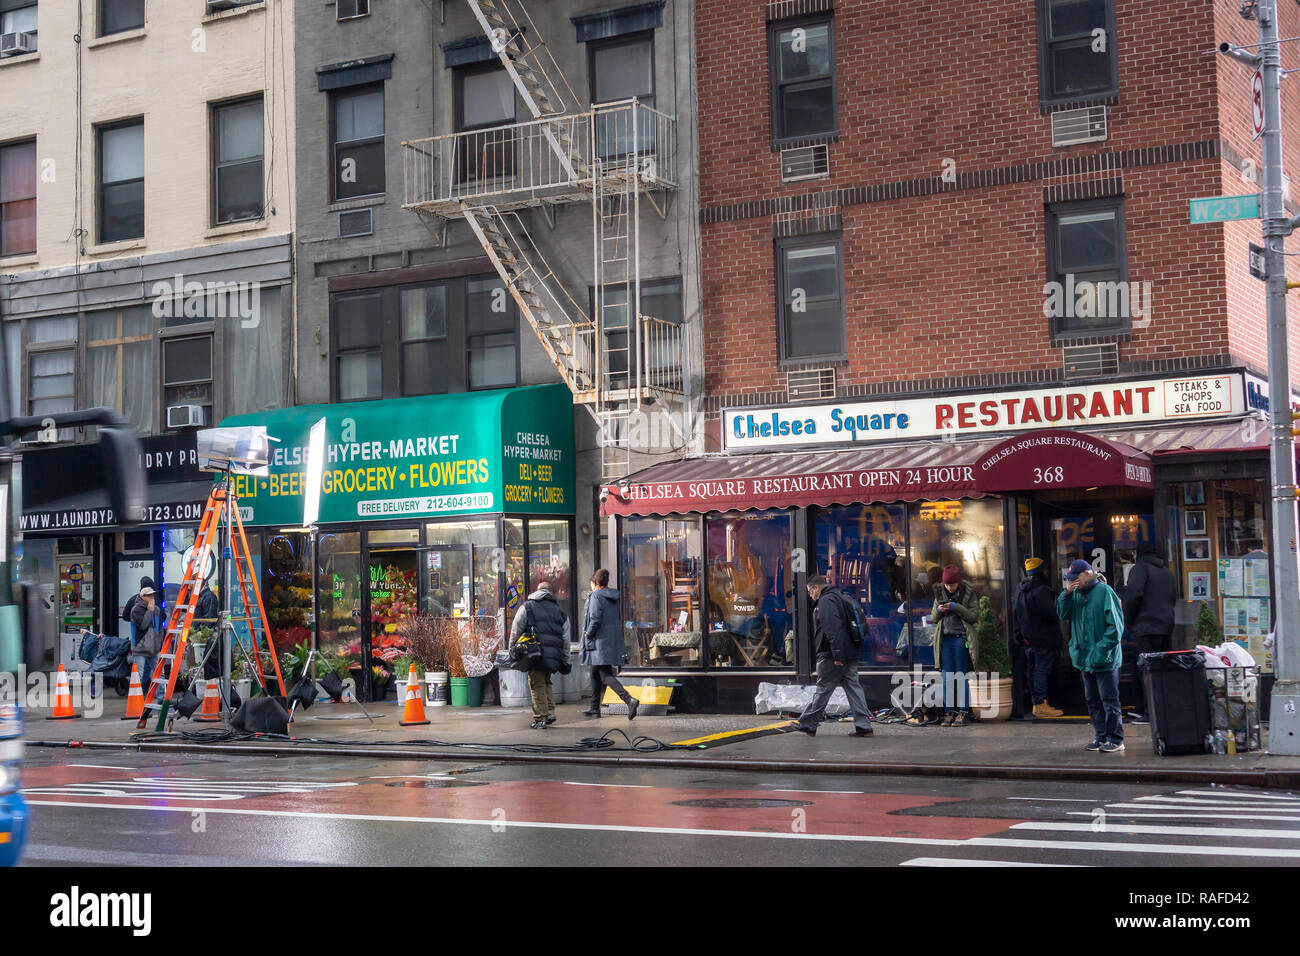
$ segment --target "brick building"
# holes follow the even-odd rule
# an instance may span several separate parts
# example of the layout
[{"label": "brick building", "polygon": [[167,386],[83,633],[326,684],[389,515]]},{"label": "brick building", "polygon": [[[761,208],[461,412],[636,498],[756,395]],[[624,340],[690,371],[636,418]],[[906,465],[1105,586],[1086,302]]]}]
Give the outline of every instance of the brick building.
[{"label": "brick building", "polygon": [[[662,544],[664,567],[688,571],[660,597],[663,634],[645,627],[643,663],[710,678],[715,702],[738,701],[768,669],[810,675],[801,575],[822,572],[858,601],[869,624],[864,667],[937,666],[932,601],[938,570],[953,563],[985,596],[1004,636],[1024,558],[1040,556],[1055,588],[1072,559],[1090,559],[1121,592],[1148,546],[1163,551],[1178,584],[1174,641],[1188,641],[1203,601],[1226,630],[1262,656],[1272,610],[1265,553],[1272,549],[1267,488],[1267,395],[1263,284],[1247,273],[1247,243],[1260,240],[1258,221],[1189,224],[1189,199],[1258,193],[1259,148],[1252,140],[1249,69],[1212,51],[1220,40],[1251,45],[1257,33],[1231,3],[1177,2],[1156,9],[1122,0],[1058,0],[895,9],[852,0],[701,0],[696,6],[702,274],[707,456],[646,470],[611,492],[607,512],[622,515],[626,575],[639,576],[630,535]],[[1300,34],[1300,7],[1282,3],[1281,36]],[[670,636],[691,601],[698,638]],[[1284,88],[1283,116],[1296,115],[1300,89]],[[1300,128],[1291,128],[1284,152],[1294,169]],[[1052,698],[1070,705],[1066,666]],[[1284,44],[1283,67],[1300,67],[1300,52]]]}]

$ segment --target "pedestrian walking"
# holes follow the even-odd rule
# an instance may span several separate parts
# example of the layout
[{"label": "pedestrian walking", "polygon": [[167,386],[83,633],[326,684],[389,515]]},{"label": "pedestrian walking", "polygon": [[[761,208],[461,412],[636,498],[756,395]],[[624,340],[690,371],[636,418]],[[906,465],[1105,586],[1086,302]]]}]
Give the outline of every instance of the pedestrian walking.
[{"label": "pedestrian walking", "polygon": [[935,630],[939,651],[944,714],[940,726],[963,726],[972,721],[967,675],[972,668],[980,597],[974,586],[962,578],[960,570],[956,565],[948,565],[943,569],[940,583],[935,586],[931,618],[935,623]]},{"label": "pedestrian walking", "polygon": [[813,612],[817,683],[814,696],[799,717],[792,725],[792,729],[814,736],[833,692],[838,686],[844,689],[854,720],[856,736],[868,737],[873,735],[869,709],[859,677],[859,663],[862,653],[862,637],[858,628],[856,615],[847,598],[834,588],[821,575],[814,575],[807,580],[807,592],[814,603]]},{"label": "pedestrian walking", "polygon": [[1155,544],[1144,544],[1141,549],[1136,563],[1129,575],[1122,603],[1125,624],[1134,637],[1135,653],[1132,665],[1132,673],[1136,691],[1136,710],[1132,716],[1139,722],[1145,722],[1148,708],[1141,676],[1136,666],[1137,656],[1144,653],[1156,653],[1168,650],[1173,630],[1176,593],[1175,578],[1164,556]]},{"label": "pedestrian walking", "polygon": [[1060,717],[1064,713],[1047,702],[1047,690],[1051,667],[1061,643],[1060,623],[1048,578],[1046,566],[1041,558],[1033,557],[1024,561],[1025,575],[1018,588],[1013,603],[1012,626],[1013,642],[1023,648],[1026,660],[1027,679],[1033,706],[1032,715],[1037,718]]},{"label": "pedestrian walking", "polygon": [[626,705],[628,721],[635,719],[640,702],[630,694],[617,677],[617,669],[627,661],[627,650],[623,635],[620,608],[620,591],[609,587],[609,570],[600,568],[590,578],[593,589],[587,600],[584,611],[584,623],[580,662],[590,668],[592,699],[589,709],[581,712],[586,716],[599,717],[604,688],[608,685]]},{"label": "pedestrian walking", "polygon": [[554,673],[568,674],[571,669],[568,659],[567,635],[568,619],[552,593],[550,581],[543,581],[535,592],[529,595],[516,614],[510,632],[509,641],[512,654],[517,643],[526,635],[536,640],[542,653],[527,671],[533,718],[531,729],[542,729],[556,721],[555,706],[550,677]]},{"label": "pedestrian walking", "polygon": [[1066,587],[1057,598],[1057,616],[1070,622],[1071,635],[1069,649],[1073,666],[1082,672],[1085,695],[1094,732],[1094,740],[1084,749],[1108,753],[1124,752],[1125,748],[1119,693],[1119,676],[1122,659],[1121,639],[1124,627],[1124,617],[1120,599],[1113,589],[1101,579],[1086,560],[1078,559],[1071,564],[1066,574]]}]

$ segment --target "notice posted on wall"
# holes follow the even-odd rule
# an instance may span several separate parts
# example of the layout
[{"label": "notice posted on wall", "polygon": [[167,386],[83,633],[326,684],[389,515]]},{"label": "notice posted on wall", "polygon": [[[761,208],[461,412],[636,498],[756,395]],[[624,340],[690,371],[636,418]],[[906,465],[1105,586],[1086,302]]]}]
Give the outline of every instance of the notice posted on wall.
[{"label": "notice posted on wall", "polygon": [[1219,593],[1224,596],[1244,596],[1244,559],[1221,558],[1218,563]]}]

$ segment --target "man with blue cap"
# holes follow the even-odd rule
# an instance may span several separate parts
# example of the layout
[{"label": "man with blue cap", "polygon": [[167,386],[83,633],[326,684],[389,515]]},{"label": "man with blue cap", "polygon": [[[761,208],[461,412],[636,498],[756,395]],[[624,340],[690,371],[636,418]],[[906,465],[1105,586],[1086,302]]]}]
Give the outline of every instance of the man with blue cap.
[{"label": "man with blue cap", "polygon": [[1083,674],[1085,696],[1096,738],[1084,749],[1106,753],[1116,753],[1125,751],[1119,691],[1119,675],[1122,662],[1121,637],[1125,628],[1122,604],[1116,592],[1097,574],[1086,560],[1078,559],[1071,564],[1065,575],[1066,585],[1057,600],[1057,615],[1071,624],[1070,654],[1073,665]]}]

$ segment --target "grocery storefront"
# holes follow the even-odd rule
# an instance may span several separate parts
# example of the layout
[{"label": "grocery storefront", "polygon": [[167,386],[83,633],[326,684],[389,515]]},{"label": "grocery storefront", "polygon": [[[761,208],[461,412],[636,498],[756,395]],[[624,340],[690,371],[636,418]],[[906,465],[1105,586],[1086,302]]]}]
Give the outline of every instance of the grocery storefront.
[{"label": "grocery storefront", "polygon": [[[943,566],[954,563],[990,602],[1003,633],[1024,557],[1042,557],[1057,587],[1069,562],[1081,557],[1092,562],[1121,594],[1142,546],[1154,543],[1165,553],[1179,583],[1175,644],[1191,646],[1204,604],[1229,637],[1241,640],[1271,669],[1263,644],[1271,623],[1267,424],[1261,411],[1262,382],[1239,369],[1188,378],[1138,379],[1097,384],[776,407],[722,409],[722,454],[660,464],[604,489],[602,513],[615,520],[614,559],[624,594],[625,628],[631,661],[646,672],[681,679],[683,705],[700,709],[749,709],[759,680],[810,680],[812,664],[804,580],[813,572],[824,575],[859,604],[869,625],[862,660],[872,701],[886,702],[892,671],[933,666],[931,609],[934,585]],[[1062,651],[1053,697],[1068,705],[1080,694]]]},{"label": "grocery storefront", "polygon": [[[392,662],[405,653],[399,626],[417,614],[471,619],[487,643],[503,636],[522,597],[546,579],[571,618],[576,610],[573,580],[575,476],[572,396],[563,384],[369,402],[308,406],[225,419],[222,426],[265,425],[274,442],[268,476],[237,478],[237,489],[243,520],[259,543],[249,545],[262,555],[263,593],[274,643],[282,653],[312,639],[311,608],[315,588],[321,653],[351,674],[368,700],[380,695],[391,682]],[[301,526],[309,429],[322,418],[326,421],[325,458],[314,563],[308,530]]]}]

